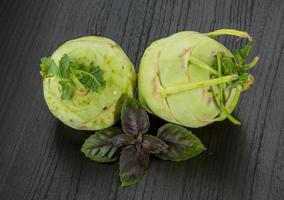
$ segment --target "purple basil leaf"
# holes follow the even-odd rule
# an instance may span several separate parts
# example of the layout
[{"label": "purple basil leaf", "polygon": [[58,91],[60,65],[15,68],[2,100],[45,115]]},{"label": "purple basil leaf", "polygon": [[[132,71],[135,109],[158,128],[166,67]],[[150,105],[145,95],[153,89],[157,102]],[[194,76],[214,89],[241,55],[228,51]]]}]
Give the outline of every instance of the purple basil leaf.
[{"label": "purple basil leaf", "polygon": [[118,147],[112,144],[112,138],[123,133],[121,129],[113,127],[114,128],[110,128],[99,131],[92,135],[88,138],[85,141],[81,149],[81,150],[85,155],[87,157],[91,159],[92,160],[99,162],[111,162],[116,160],[117,156],[116,151],[117,153]]},{"label": "purple basil leaf", "polygon": [[158,153],[168,148],[168,145],[160,139],[158,137],[150,135],[143,135],[143,139],[142,146],[143,150],[144,150],[149,153]]},{"label": "purple basil leaf", "polygon": [[121,134],[119,135],[118,135],[114,137],[113,137],[112,141],[113,145],[117,147],[118,148],[132,144],[135,144],[136,140],[134,136],[133,135]]},{"label": "purple basil leaf", "polygon": [[121,186],[129,186],[134,184],[140,181],[144,176],[148,167],[149,163],[149,154],[144,151],[142,148],[139,152],[137,149],[134,145],[129,145],[123,149],[120,156],[119,167],[119,173],[121,182]]},{"label": "purple basil leaf", "polygon": [[136,99],[132,98],[126,98],[123,104],[122,108],[121,119],[122,127],[125,133],[132,134],[145,133],[147,132],[150,125],[149,119],[148,115],[146,111],[139,103]]},{"label": "purple basil leaf", "polygon": [[158,131],[158,135],[156,135],[168,145],[168,148],[164,150],[157,154],[156,155],[160,158],[164,160],[178,161],[185,160],[189,159],[196,156],[202,152],[206,150],[199,138],[195,136],[192,132],[181,126],[170,123],[163,125]]}]

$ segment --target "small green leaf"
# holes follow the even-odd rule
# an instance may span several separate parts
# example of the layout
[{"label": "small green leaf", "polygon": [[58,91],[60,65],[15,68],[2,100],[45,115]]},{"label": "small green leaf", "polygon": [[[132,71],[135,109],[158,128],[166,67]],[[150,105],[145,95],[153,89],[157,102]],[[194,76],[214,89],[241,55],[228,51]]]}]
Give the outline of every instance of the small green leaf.
[{"label": "small green leaf", "polygon": [[47,78],[55,76],[58,74],[58,67],[54,61],[49,57],[43,57],[42,59],[41,57],[41,62],[40,66],[41,70],[41,75],[44,77],[42,78]]},{"label": "small green leaf", "polygon": [[178,161],[187,160],[191,158],[196,156],[202,152],[206,150],[202,143],[192,132],[181,126],[170,123],[163,125],[158,131],[158,135],[156,135],[168,145],[168,148],[164,150],[157,154],[156,155],[160,158],[164,160]]},{"label": "small green leaf", "polygon": [[132,134],[137,134],[141,133],[143,134],[147,132],[149,128],[150,124],[148,115],[146,111],[135,98],[126,98],[124,102],[122,107],[121,118],[122,127],[125,133]]},{"label": "small green leaf", "polygon": [[144,150],[149,153],[159,153],[164,150],[168,148],[168,145],[160,139],[158,137],[150,135],[143,135],[143,139],[142,146],[143,150]]},{"label": "small green leaf", "polygon": [[110,128],[102,130],[97,132],[93,135],[86,139],[81,149],[81,150],[85,155],[87,157],[91,159],[92,160],[99,162],[111,162],[116,160],[117,158],[116,153],[118,149],[118,147],[114,145],[113,145],[112,141],[115,136],[122,134],[122,131],[118,128],[112,127],[114,128]]},{"label": "small green leaf", "polygon": [[73,83],[73,82],[67,79],[61,79],[59,82],[59,83],[61,86],[61,99],[64,100],[68,100],[72,98],[74,94],[75,88],[75,87]]},{"label": "small green leaf", "polygon": [[[56,76],[59,80],[61,96],[61,100],[68,100],[72,98],[78,86],[77,82],[79,81],[82,85],[81,87],[83,87],[93,92],[97,92],[105,87],[106,82],[103,78],[103,72],[100,67],[96,66],[92,63],[87,67],[78,64],[72,61],[72,59],[65,53],[59,61],[59,66],[57,66],[53,59],[45,57],[41,59],[41,65],[40,63],[41,70],[41,74],[44,78]],[[75,78],[77,81],[74,82]]]},{"label": "small green leaf", "polygon": [[252,44],[250,43],[248,44],[243,48],[238,50],[233,53],[234,57],[236,61],[239,65],[243,65],[244,64],[252,49]]},{"label": "small green leaf", "polygon": [[64,54],[59,63],[59,76],[64,79],[70,78],[71,69],[70,66],[71,60],[69,56],[65,54]]},{"label": "small green leaf", "polygon": [[92,62],[87,70],[82,70],[84,69],[77,70],[75,75],[85,88],[90,90],[93,92],[98,92],[99,90],[104,88],[106,84],[106,82],[103,78],[103,72],[99,66],[95,66]]},{"label": "small green leaf", "polygon": [[149,154],[144,151],[142,148],[139,152],[137,149],[134,145],[129,145],[122,150],[119,163],[119,173],[121,182],[121,186],[129,186],[134,184],[140,181],[144,176],[149,165]]},{"label": "small green leaf", "polygon": [[247,73],[242,73],[241,75],[240,73],[239,79],[236,81],[232,83],[231,87],[233,88],[239,86],[237,85],[243,86],[248,80],[249,74]]},{"label": "small green leaf", "polygon": [[222,74],[226,74],[227,75],[232,74],[236,72],[236,64],[235,64],[233,59],[232,58],[227,56],[223,56],[222,59]]}]

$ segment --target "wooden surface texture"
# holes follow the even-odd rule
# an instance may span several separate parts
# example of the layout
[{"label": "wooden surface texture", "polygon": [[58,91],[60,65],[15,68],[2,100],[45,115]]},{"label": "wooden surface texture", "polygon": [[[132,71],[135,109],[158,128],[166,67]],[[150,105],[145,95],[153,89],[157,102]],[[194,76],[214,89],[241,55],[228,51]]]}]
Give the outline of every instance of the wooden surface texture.
[{"label": "wooden surface texture", "polygon": [[[99,200],[103,199],[132,200],[177,200],[181,199],[198,200],[284,200],[284,194],[284,0],[101,0],[0,0],[0,200],[39,200],[43,199],[56,200],[74,199],[79,200]],[[194,131],[209,149],[205,153],[189,161],[177,163],[163,161],[153,158],[147,174],[141,183],[128,188],[120,188],[118,176],[118,164],[98,164],[87,159],[80,151],[80,146],[86,134],[70,129],[54,118],[48,110],[43,98],[42,81],[39,72],[40,57],[50,55],[57,47],[65,41],[85,35],[101,35],[115,40],[126,51],[138,71],[139,61],[144,50],[152,41],[179,31],[188,30],[206,32],[221,28],[233,28],[248,31],[255,39],[254,55],[259,55],[261,59],[257,67],[251,70],[256,79],[253,88],[243,94],[234,115],[242,122],[242,126],[235,126],[226,120]],[[246,42],[230,37],[222,37],[219,39],[231,49],[242,46]],[[153,117],[152,127],[153,131],[164,122]]]}]

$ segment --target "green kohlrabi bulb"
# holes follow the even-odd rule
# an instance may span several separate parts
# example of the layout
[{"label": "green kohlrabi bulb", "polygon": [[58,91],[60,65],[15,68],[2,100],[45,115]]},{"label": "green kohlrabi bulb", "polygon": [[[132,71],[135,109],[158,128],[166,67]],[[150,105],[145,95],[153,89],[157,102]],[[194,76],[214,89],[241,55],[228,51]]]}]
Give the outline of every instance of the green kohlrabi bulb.
[{"label": "green kohlrabi bulb", "polygon": [[132,63],[122,49],[113,41],[104,37],[92,36],[88,36],[66,42],[55,51],[50,58],[42,58],[41,69],[41,74],[43,77],[43,83],[44,97],[51,112],[60,120],[67,125],[73,128],[83,130],[97,130],[106,128],[112,126],[119,118],[123,98],[126,96],[132,97],[136,82],[136,74]]},{"label": "green kohlrabi bulb", "polygon": [[[255,57],[251,63],[246,64],[245,62],[251,50],[252,38],[245,32],[229,29],[222,29],[208,33],[203,33],[188,31],[180,32],[154,42],[146,49],[141,60],[138,77],[138,83],[139,99],[148,111],[167,121],[189,127],[195,128],[204,126],[216,121],[220,121],[229,118],[234,124],[240,124],[231,114],[237,103],[241,92],[249,87],[253,82],[253,78],[247,71],[257,63],[259,57]],[[212,38],[221,34],[238,36],[249,39],[249,44],[245,47],[233,53],[220,43]]]}]

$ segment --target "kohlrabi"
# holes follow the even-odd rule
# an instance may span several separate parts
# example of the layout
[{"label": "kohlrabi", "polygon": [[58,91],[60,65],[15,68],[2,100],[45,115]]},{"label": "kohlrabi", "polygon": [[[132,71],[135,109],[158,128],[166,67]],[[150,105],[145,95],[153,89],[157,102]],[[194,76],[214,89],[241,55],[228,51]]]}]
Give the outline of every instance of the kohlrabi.
[{"label": "kohlrabi", "polygon": [[[153,42],[145,51],[141,61],[138,78],[138,83],[139,99],[148,111],[170,122],[194,128],[201,127],[216,121],[220,121],[226,118],[230,119],[234,124],[240,124],[231,114],[235,107],[240,97],[240,93],[248,88],[253,82],[253,77],[247,71],[257,63],[258,57],[254,58],[251,63],[245,63],[252,47],[252,38],[245,32],[229,29],[222,29],[208,33],[203,33],[187,31],[177,33],[165,38]],[[224,46],[212,38],[223,34],[236,36],[249,39],[248,45],[243,48],[232,53]]]},{"label": "kohlrabi", "polygon": [[125,96],[133,96],[133,91],[135,87],[136,75],[132,64],[129,59],[120,47],[113,41],[106,38],[94,36],[89,36],[69,41],[65,43],[54,52],[51,57],[46,57],[41,59],[41,74],[43,78],[43,83],[44,97],[51,112],[59,119],[67,125],[76,129],[85,130],[97,130],[109,127],[115,123],[119,119],[122,101]]}]

